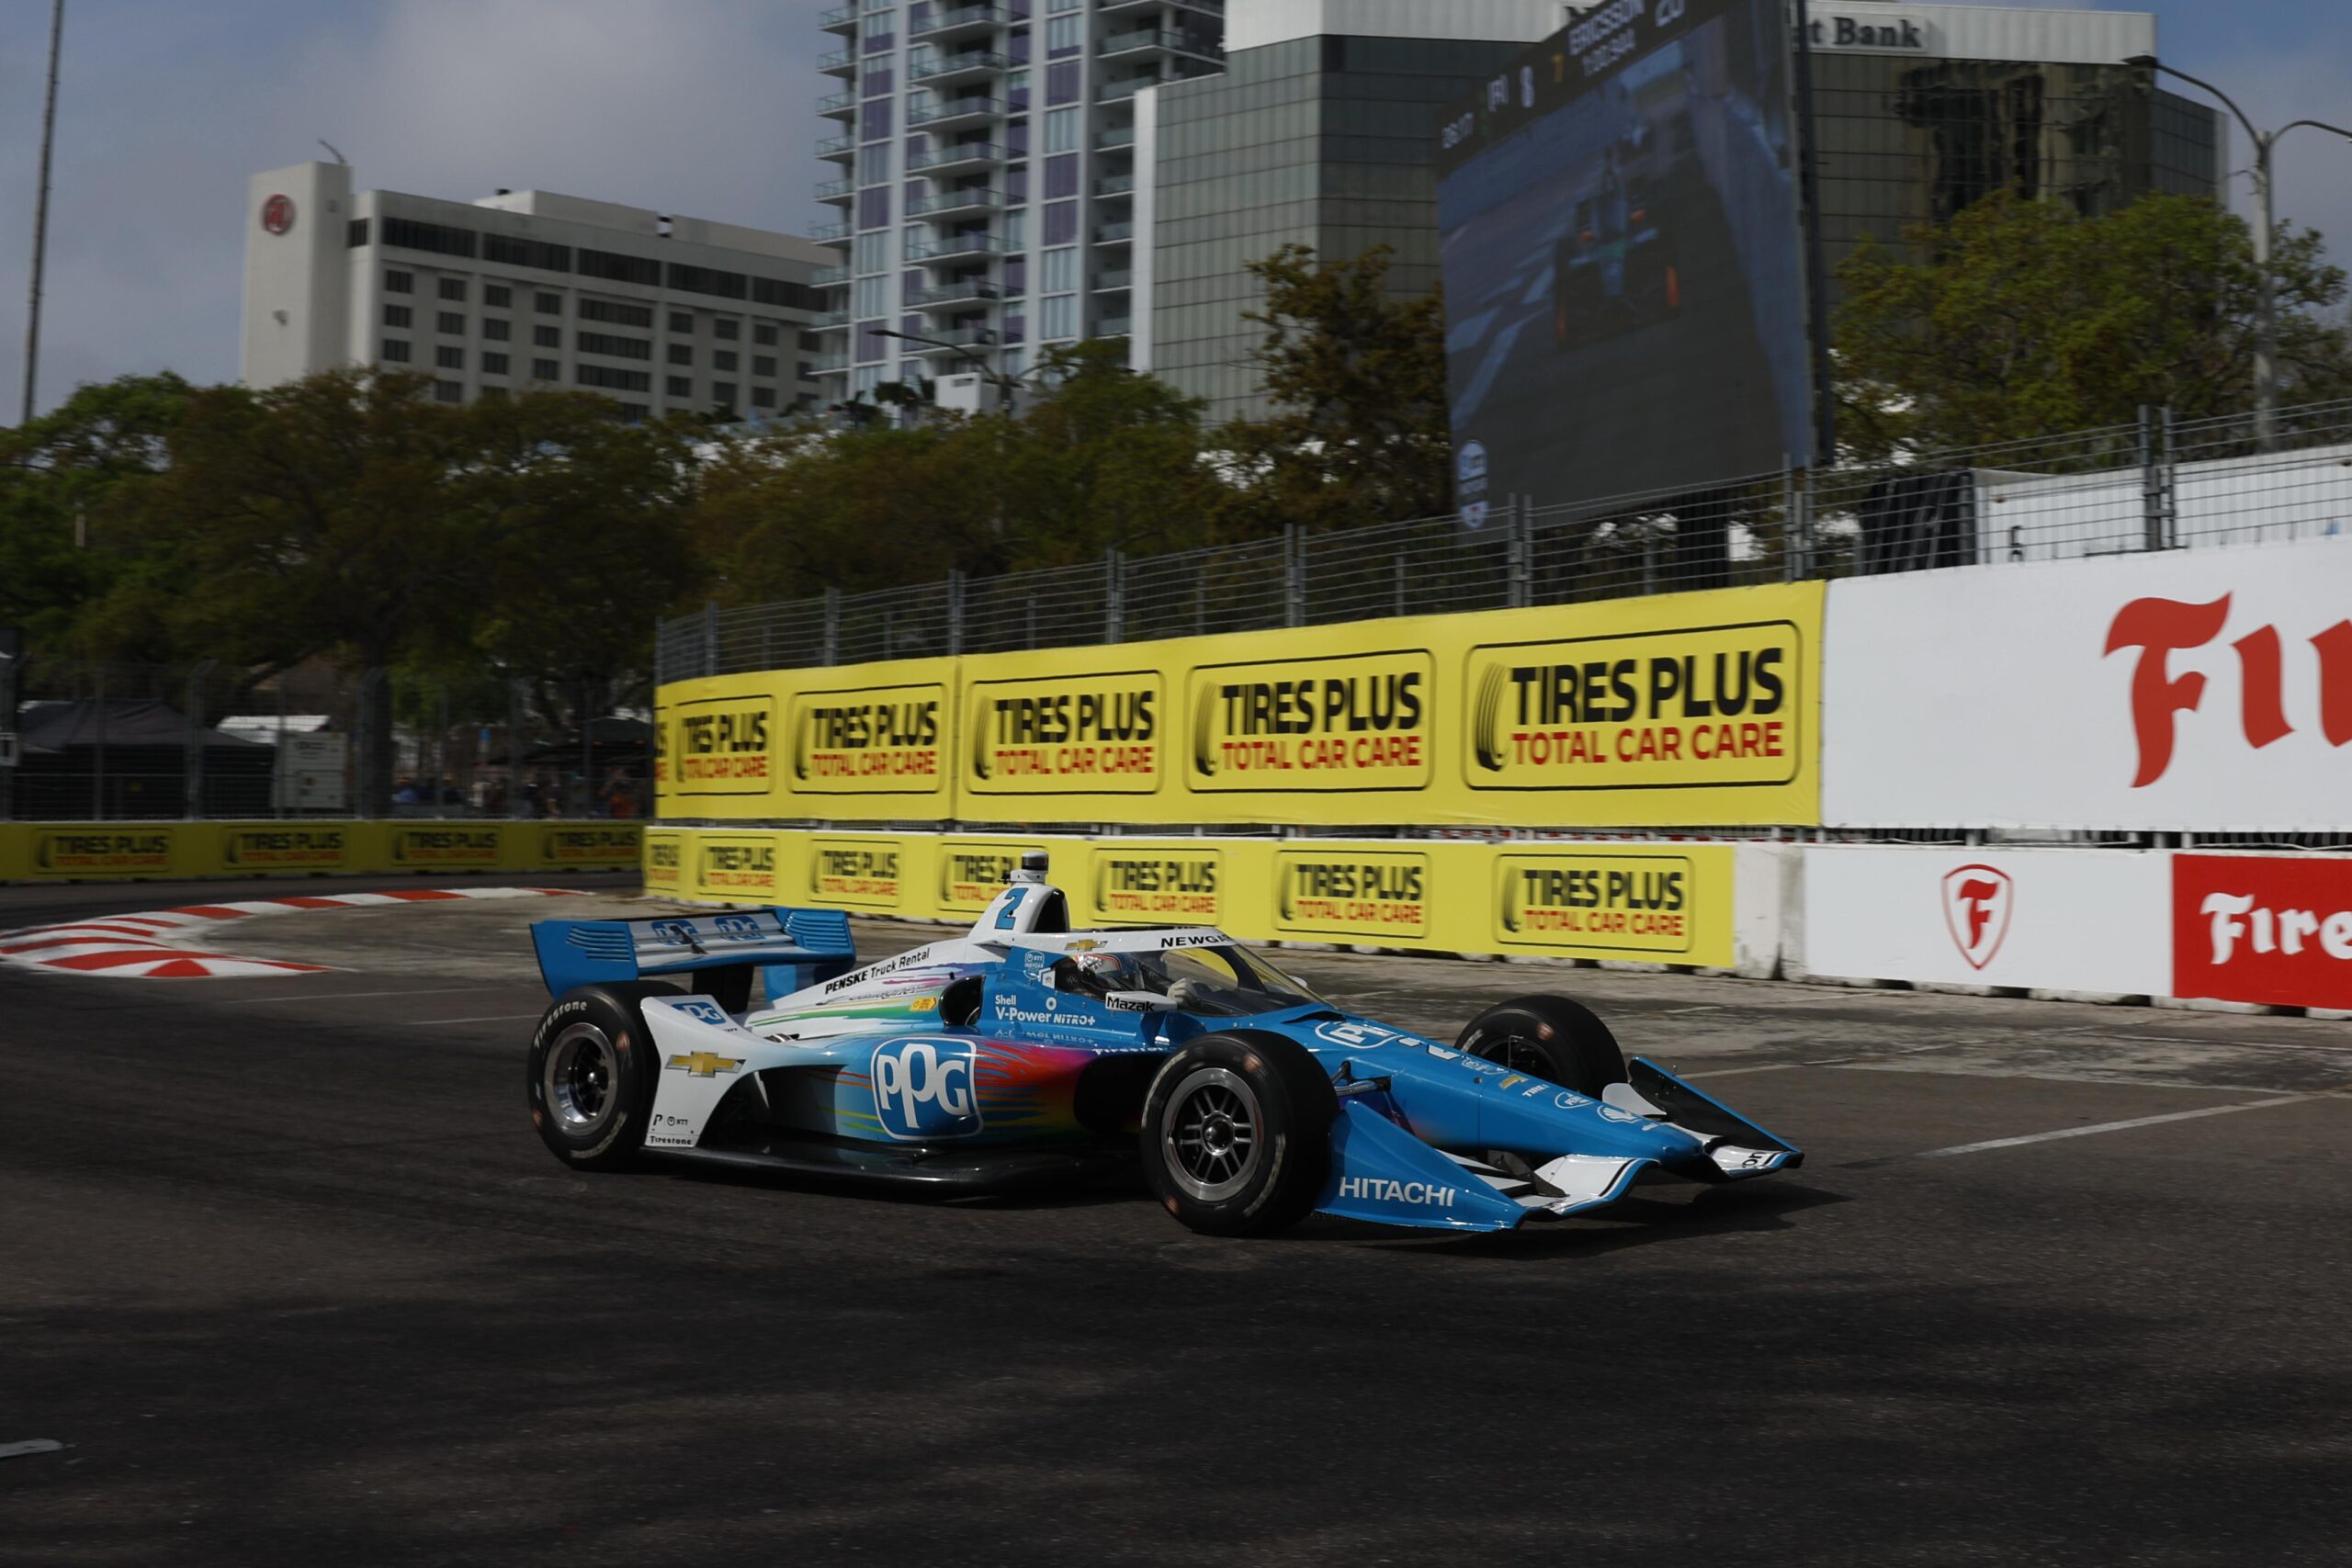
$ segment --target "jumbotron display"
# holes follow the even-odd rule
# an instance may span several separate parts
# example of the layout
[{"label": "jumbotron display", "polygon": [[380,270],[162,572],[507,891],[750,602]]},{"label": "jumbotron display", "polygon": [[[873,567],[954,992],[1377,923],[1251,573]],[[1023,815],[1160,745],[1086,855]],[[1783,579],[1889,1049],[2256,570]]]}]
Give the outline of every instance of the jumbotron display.
[{"label": "jumbotron display", "polygon": [[1809,462],[1815,441],[1787,0],[1611,0],[1531,51],[1443,122],[1437,166],[1457,498],[1471,524],[1510,495],[1547,505],[1706,482]]}]

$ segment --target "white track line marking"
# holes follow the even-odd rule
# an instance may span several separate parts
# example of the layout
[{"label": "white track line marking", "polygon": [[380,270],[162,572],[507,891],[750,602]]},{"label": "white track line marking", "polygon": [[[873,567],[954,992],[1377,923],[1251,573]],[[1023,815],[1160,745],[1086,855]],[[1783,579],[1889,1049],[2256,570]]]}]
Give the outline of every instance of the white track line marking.
[{"label": "white track line marking", "polygon": [[1786,1070],[1811,1065],[1806,1063],[1775,1063],[1676,1075],[1687,1081]]},{"label": "white track line marking", "polygon": [[1894,1156],[1895,1160],[1943,1157],[2138,1128],[2153,1125],[2311,1101],[2326,1097],[2331,1091],[2280,1096],[2259,1100],[2246,1101],[2006,1138],[1988,1140]]},{"label": "white track line marking", "polygon": [[495,1015],[414,1021],[390,1021],[389,1027],[415,1027],[440,1024],[456,1024],[486,1021],[509,1021],[542,1018],[544,1011],[516,1015]]}]

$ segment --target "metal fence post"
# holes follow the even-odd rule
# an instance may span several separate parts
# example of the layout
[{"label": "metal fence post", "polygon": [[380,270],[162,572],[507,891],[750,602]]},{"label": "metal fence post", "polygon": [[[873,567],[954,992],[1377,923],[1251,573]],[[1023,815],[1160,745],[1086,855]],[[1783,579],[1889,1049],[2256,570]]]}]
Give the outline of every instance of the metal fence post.
[{"label": "metal fence post", "polygon": [[707,601],[703,616],[703,665],[701,672],[705,677],[718,674],[718,610],[715,601]]},{"label": "metal fence post", "polygon": [[1117,644],[1124,640],[1125,602],[1124,557],[1116,547],[1106,549],[1104,560],[1104,592],[1105,597],[1104,640],[1105,644]]},{"label": "metal fence post", "polygon": [[831,667],[839,661],[841,622],[841,594],[838,587],[828,587],[823,593],[823,617],[820,664]]},{"label": "metal fence post", "polygon": [[184,816],[190,820],[201,820],[206,815],[203,797],[205,773],[203,697],[201,684],[219,661],[208,659],[198,663],[189,673],[184,693],[184,710],[187,722],[187,745],[184,761]]},{"label": "metal fence post", "polygon": [[1506,525],[1508,531],[1507,563],[1507,604],[1513,608],[1525,608],[1532,603],[1532,507],[1524,498],[1514,494],[1506,502]]},{"label": "metal fence post", "polygon": [[101,666],[95,675],[95,712],[96,727],[92,782],[92,807],[91,820],[107,820],[104,792],[107,727],[106,675]]},{"label": "metal fence post", "polygon": [[507,763],[507,814],[510,818],[522,818],[526,815],[522,766],[524,739],[525,682],[522,678],[510,676],[508,683]]},{"label": "metal fence post", "polygon": [[949,656],[959,656],[964,650],[965,614],[965,577],[960,569],[950,570],[946,581],[947,618],[946,637],[946,650]]},{"label": "metal fence post", "polygon": [[1295,627],[1306,625],[1306,570],[1304,536],[1298,525],[1289,524],[1284,525],[1284,626]]}]

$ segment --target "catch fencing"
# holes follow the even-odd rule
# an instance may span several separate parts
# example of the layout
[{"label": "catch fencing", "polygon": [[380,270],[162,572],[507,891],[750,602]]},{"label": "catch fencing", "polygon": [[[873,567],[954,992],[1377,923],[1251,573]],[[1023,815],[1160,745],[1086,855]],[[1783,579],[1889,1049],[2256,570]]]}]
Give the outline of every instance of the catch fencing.
[{"label": "catch fencing", "polygon": [[[221,660],[174,665],[73,660],[35,655],[0,662],[0,715],[13,713],[13,763],[0,767],[0,821],[41,822],[327,819],[379,817],[424,819],[644,817],[651,812],[650,727],[641,716],[605,710],[582,726],[582,698],[496,680],[439,683],[385,670],[350,671],[316,663],[263,677]],[[364,786],[370,777],[389,782],[380,794]]]},{"label": "catch fencing", "polygon": [[2187,421],[2151,408],[2133,423],[1963,449],[1899,454],[1884,461],[1773,473],[1581,502],[1495,504],[1474,529],[1453,515],[1319,532],[1292,528],[1277,536],[1149,557],[1110,551],[1098,562],[748,606],[717,606],[660,624],[656,642],[656,683],[711,675],[916,657],[999,652],[1316,625],[1376,617],[1569,604],[1747,584],[2321,537],[2352,526],[2352,399],[2278,410],[2272,436],[2258,438],[2250,414]]}]

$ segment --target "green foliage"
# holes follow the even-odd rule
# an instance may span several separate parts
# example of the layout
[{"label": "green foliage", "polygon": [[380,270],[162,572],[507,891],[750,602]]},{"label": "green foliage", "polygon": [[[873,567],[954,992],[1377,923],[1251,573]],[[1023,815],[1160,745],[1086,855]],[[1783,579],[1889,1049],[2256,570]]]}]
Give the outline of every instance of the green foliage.
[{"label": "green foliage", "polygon": [[[2199,198],[2153,195],[2109,215],[2085,220],[2059,205],[2001,195],[1968,209],[1943,229],[1918,229],[1905,236],[1911,256],[1867,244],[1839,268],[1845,297],[1833,336],[1842,441],[1865,457],[1898,445],[1954,447],[2134,422],[2141,405],[2169,406],[2183,419],[2240,412],[2251,405],[2257,274],[2245,222]],[[2279,316],[2281,401],[2308,400],[2352,393],[2352,359],[2342,325],[2321,317],[2346,299],[2345,273],[2324,263],[2316,232],[2282,231],[2274,240],[2272,264]]]},{"label": "green foliage", "polygon": [[1257,531],[1292,522],[1313,528],[1435,515],[1451,508],[1451,447],[1443,349],[1443,310],[1439,294],[1400,300],[1386,291],[1390,248],[1379,245],[1347,262],[1318,261],[1310,248],[1292,243],[1247,267],[1265,288],[1264,307],[1245,316],[1267,330],[1257,361],[1276,413],[1267,420],[1229,423],[1217,433],[1240,491],[1233,509]]}]

